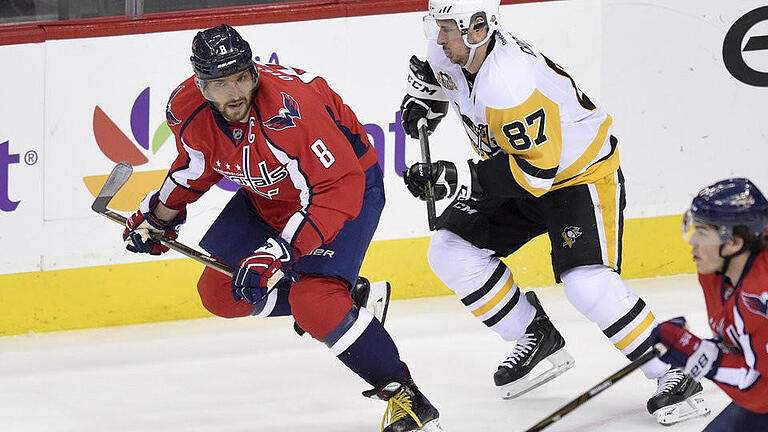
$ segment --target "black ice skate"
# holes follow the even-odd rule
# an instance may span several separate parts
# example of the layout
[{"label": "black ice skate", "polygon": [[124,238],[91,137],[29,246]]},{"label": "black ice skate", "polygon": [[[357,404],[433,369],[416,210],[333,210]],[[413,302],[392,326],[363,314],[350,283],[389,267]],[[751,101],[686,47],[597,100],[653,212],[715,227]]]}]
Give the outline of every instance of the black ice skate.
[{"label": "black ice skate", "polygon": [[[518,340],[512,352],[499,366],[494,375],[495,384],[501,390],[503,399],[511,399],[521,395],[557,377],[572,367],[576,363],[569,353],[564,349],[565,340],[555,328],[544,311],[534,292],[529,291],[524,294],[528,300],[536,309],[536,315],[531,323],[526,329],[524,336]],[[547,360],[552,367],[534,377],[530,376],[532,369],[543,360]]]},{"label": "black ice skate", "polygon": [[420,391],[410,379],[408,383],[393,381],[380,387],[364,392],[363,395],[370,398],[383,400],[389,402],[382,421],[382,432],[408,432],[412,431],[431,432],[442,432],[439,422],[439,412]]},{"label": "black ice skate", "polygon": [[647,409],[649,413],[655,416],[658,422],[664,425],[671,425],[692,418],[707,415],[711,412],[707,407],[703,406],[702,385],[684,374],[680,369],[671,369],[658,380],[658,388],[655,394],[647,401]]},{"label": "black ice skate", "polygon": [[[379,281],[371,283],[366,277],[359,276],[355,284],[350,291],[351,296],[355,305],[365,308],[373,314],[383,325],[385,321],[388,309],[388,305],[391,294],[391,285],[386,281]],[[294,329],[299,336],[303,336],[307,333],[294,321]]]}]

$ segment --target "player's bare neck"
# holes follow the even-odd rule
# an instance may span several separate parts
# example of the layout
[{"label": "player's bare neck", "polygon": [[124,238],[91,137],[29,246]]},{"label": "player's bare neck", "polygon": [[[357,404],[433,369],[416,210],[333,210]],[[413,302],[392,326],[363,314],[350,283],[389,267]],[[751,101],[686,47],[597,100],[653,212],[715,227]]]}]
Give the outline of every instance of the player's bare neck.
[{"label": "player's bare neck", "polygon": [[734,285],[738,284],[750,255],[750,252],[743,252],[731,258],[725,276],[727,276]]}]

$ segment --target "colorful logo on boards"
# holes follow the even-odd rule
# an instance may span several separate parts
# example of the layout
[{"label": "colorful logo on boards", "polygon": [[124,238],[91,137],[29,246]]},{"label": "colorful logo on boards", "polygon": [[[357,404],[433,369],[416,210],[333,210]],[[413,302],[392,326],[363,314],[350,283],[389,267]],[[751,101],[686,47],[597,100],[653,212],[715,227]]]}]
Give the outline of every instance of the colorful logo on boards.
[{"label": "colorful logo on boards", "polygon": [[[150,141],[150,87],[146,87],[134,100],[130,115],[130,132],[132,140],[100,106],[95,105],[93,116],[93,131],[96,142],[101,152],[114,163],[126,161],[136,168],[149,163],[149,157],[156,155],[172,134],[165,120],[155,127]],[[133,211],[147,192],[160,187],[167,173],[167,169],[155,170],[142,170],[138,168],[128,182],[115,197],[110,204],[113,209],[123,211]],[[105,182],[107,174],[83,177],[83,181],[90,192],[95,197]],[[239,186],[223,178],[217,185],[223,189],[230,191],[236,190]]]}]

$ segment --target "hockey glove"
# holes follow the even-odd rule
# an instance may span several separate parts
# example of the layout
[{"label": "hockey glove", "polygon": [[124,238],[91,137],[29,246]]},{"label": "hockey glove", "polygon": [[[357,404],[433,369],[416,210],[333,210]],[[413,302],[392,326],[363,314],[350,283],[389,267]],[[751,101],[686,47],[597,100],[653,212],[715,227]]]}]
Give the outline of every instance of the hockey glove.
[{"label": "hockey glove", "polygon": [[460,163],[458,167],[452,162],[441,160],[430,164],[416,163],[403,173],[404,182],[412,195],[422,200],[426,200],[426,187],[428,182],[432,182],[435,200],[440,200],[446,198],[450,200],[456,199],[460,200],[477,199],[483,194],[476,177],[475,165],[471,160],[464,164]]},{"label": "hockey glove", "polygon": [[168,251],[168,247],[160,243],[160,237],[175,240],[178,236],[179,230],[186,219],[186,210],[182,210],[171,222],[158,219],[153,215],[153,210],[157,207],[159,200],[159,191],[153,191],[140,203],[139,209],[126,220],[126,227],[122,235],[123,240],[127,243],[126,249],[135,253],[147,253],[153,255],[159,255]]},{"label": "hockey glove", "polygon": [[232,294],[235,301],[244,300],[252,304],[258,304],[283,277],[287,277],[294,281],[299,280],[291,268],[294,263],[293,251],[290,245],[283,239],[278,237],[269,239],[260,247],[241,261],[233,276],[232,283]]},{"label": "hockey glove", "polygon": [[407,135],[415,139],[419,138],[417,122],[424,117],[427,121],[428,134],[431,134],[448,111],[448,105],[447,98],[442,88],[436,79],[430,65],[425,61],[420,61],[415,55],[410,58],[407,93],[401,104],[401,118],[402,126]]},{"label": "hockey glove", "polygon": [[700,381],[704,376],[712,380],[719,367],[722,355],[718,346],[713,340],[701,339],[685,329],[686,320],[681,316],[659,324],[653,331],[651,336],[654,342],[660,342],[667,347],[667,351],[660,359],[674,367],[682,368],[686,374],[696,381]]}]

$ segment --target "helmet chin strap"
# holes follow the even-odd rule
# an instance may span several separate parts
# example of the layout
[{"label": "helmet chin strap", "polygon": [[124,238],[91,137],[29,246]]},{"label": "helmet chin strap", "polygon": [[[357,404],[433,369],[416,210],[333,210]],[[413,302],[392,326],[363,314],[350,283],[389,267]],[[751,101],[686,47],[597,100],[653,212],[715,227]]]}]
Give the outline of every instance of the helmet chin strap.
[{"label": "helmet chin strap", "polygon": [[[727,255],[723,255],[723,249],[725,245],[724,243],[721,243],[719,249],[719,256],[724,259],[724,261],[720,271],[721,275],[725,275],[728,268],[730,264],[732,258],[738,255],[747,250],[748,250],[746,242],[743,242],[742,247],[737,251],[731,254]],[[732,281],[733,283],[737,283],[739,281]]]},{"label": "helmet chin strap", "polygon": [[489,31],[483,40],[478,43],[473,44],[468,41],[468,35],[464,35],[462,38],[465,44],[470,50],[468,58],[462,68],[466,69],[471,64],[475,57],[476,49],[488,42],[495,32]]}]

